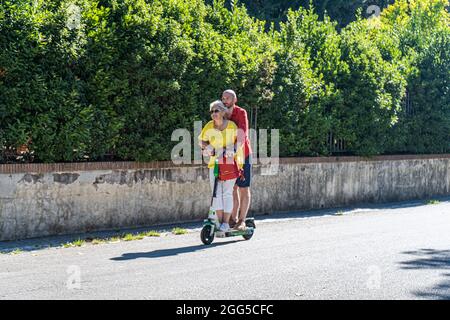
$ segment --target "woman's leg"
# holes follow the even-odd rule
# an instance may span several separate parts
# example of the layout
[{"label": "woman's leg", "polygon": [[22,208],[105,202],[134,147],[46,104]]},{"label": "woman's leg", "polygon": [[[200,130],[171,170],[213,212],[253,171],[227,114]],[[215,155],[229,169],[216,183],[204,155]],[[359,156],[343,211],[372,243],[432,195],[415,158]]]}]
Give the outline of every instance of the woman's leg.
[{"label": "woman's leg", "polygon": [[239,211],[240,206],[239,189],[237,185],[234,185],[233,190],[233,207],[231,216],[230,221],[231,219],[231,224],[236,225],[238,221]]},{"label": "woman's leg", "polygon": [[219,222],[221,225],[224,221],[224,211],[222,210],[216,210],[216,214]]},{"label": "woman's leg", "polygon": [[233,208],[234,203],[233,202],[233,190],[235,183],[235,179],[231,180],[225,181],[222,182],[222,196],[224,212],[224,222],[228,224],[230,219]]},{"label": "woman's leg", "polygon": [[223,183],[222,181],[218,181],[217,188],[217,197],[214,199],[215,203],[216,212],[218,219],[219,222],[222,223],[224,222],[224,206],[222,197],[223,189]]},{"label": "woman's leg", "polygon": [[[223,222],[223,209],[222,190],[222,183],[221,181],[217,181],[216,193],[216,197],[213,199],[213,203],[212,208],[215,210],[218,221],[221,223]],[[215,178],[214,173],[214,169],[210,167],[210,173],[209,178],[210,176],[211,194],[212,194],[214,190]]]}]

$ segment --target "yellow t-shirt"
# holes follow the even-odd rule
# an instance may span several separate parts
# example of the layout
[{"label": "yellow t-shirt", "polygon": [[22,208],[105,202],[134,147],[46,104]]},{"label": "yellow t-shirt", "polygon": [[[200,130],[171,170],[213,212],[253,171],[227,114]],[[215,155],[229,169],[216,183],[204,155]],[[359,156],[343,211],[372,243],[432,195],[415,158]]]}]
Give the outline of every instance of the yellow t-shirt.
[{"label": "yellow t-shirt", "polygon": [[[228,120],[227,127],[222,131],[217,130],[219,129],[214,128],[214,121],[211,121],[206,124],[198,138],[200,140],[208,142],[215,150],[221,149],[225,150],[227,146],[232,146],[236,143],[238,130],[237,126],[233,121]],[[235,159],[236,161],[241,168],[243,167],[243,151],[242,147],[236,152]],[[216,160],[217,156],[212,156],[209,161],[208,168],[213,168]]]}]

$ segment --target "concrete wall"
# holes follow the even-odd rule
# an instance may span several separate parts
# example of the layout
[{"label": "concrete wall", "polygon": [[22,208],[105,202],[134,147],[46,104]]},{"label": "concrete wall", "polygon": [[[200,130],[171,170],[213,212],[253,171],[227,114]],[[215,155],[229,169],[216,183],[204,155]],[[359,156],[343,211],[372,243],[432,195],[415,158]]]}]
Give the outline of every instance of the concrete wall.
[{"label": "concrete wall", "polygon": [[[208,170],[204,165],[175,167],[169,162],[154,163],[111,163],[0,165],[0,240],[8,240],[100,230],[197,220],[204,218],[207,213],[211,194],[208,182]],[[439,195],[450,195],[450,155],[434,155],[430,156],[389,156],[366,159],[357,157],[280,159],[278,174],[271,176],[261,175],[262,166],[256,165],[253,170],[252,211],[261,213],[318,208],[335,207],[357,203],[366,203],[428,198]]]}]

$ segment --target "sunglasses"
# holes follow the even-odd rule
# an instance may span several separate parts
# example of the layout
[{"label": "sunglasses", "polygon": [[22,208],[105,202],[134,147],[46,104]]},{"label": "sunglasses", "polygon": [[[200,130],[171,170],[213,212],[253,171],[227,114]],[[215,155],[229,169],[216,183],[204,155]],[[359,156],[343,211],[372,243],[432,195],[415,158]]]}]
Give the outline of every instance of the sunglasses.
[{"label": "sunglasses", "polygon": [[211,110],[210,113],[211,114],[219,113],[221,111],[217,109],[213,110]]}]

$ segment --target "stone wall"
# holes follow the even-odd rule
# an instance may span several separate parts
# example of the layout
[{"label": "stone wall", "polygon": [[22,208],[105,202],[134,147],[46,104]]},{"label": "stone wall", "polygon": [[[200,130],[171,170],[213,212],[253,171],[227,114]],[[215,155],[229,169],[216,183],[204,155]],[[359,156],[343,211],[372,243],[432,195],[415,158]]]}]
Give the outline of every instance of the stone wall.
[{"label": "stone wall", "polygon": [[[106,163],[49,164],[30,164],[0,165],[0,240],[8,240],[129,227],[137,227],[200,220],[207,215],[211,192],[208,181],[208,170],[205,165],[175,166],[169,162],[140,163],[120,162]],[[294,158],[281,159],[275,175],[263,175],[263,165],[255,165],[253,171],[252,200],[251,210],[258,214],[317,208],[336,207],[359,203],[368,203],[420,199],[443,195],[450,195],[450,155],[402,156],[385,156],[368,159],[356,157]]]}]

